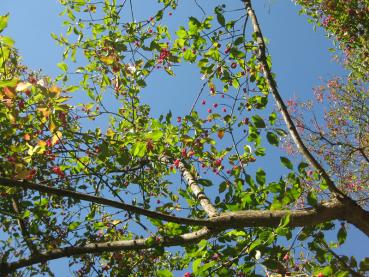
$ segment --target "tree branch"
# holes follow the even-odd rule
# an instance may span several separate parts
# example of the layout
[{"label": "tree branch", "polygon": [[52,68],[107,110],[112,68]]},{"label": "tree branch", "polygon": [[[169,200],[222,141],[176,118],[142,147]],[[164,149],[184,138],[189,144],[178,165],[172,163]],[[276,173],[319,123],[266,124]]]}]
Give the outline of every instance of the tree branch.
[{"label": "tree branch", "polygon": [[16,198],[14,197],[11,198],[13,209],[14,211],[17,216],[17,218],[18,224],[22,234],[24,240],[31,253],[31,255],[35,255],[39,253],[37,248],[33,243],[31,239],[31,237],[28,231],[28,224],[26,220],[24,219],[22,219],[22,212],[18,204],[18,202]]},{"label": "tree branch", "polygon": [[[318,162],[307,148],[298,132],[296,127],[278,90],[277,85],[273,77],[266,58],[266,48],[262,33],[258,23],[257,18],[251,4],[251,0],[243,0],[248,14],[251,19],[254,32],[256,36],[259,50],[258,60],[262,66],[266,81],[273,96],[276,102],[276,104],[288,128],[290,134],[300,152],[314,168],[318,171],[325,181],[330,191],[335,194],[339,201],[341,201],[346,207],[350,207],[349,214],[346,218],[347,221],[353,224],[357,227],[369,237],[369,212],[365,210],[347,195],[346,195],[336,187],[333,181],[319,162]],[[354,209],[356,212],[355,216],[352,216]]]},{"label": "tree branch", "polygon": [[252,210],[225,213],[207,220],[206,225],[208,226],[196,232],[188,233],[180,236],[156,238],[154,244],[149,241],[150,238],[133,240],[110,242],[89,243],[88,245],[67,247],[53,250],[11,263],[0,265],[0,272],[12,272],[20,268],[47,261],[64,257],[69,257],[75,255],[106,252],[112,252],[126,250],[135,250],[146,249],[155,247],[182,246],[192,243],[198,242],[199,240],[208,238],[217,234],[221,231],[232,228],[257,227],[277,227],[280,223],[282,218],[288,215],[290,216],[290,221],[288,226],[293,227],[309,226],[336,219],[342,220],[346,217],[347,209],[341,202],[335,201],[331,201],[314,208],[299,210],[260,211]]},{"label": "tree branch", "polygon": [[137,214],[146,216],[152,218],[163,220],[180,224],[200,226],[206,226],[207,221],[202,219],[193,219],[173,216],[159,212],[149,210],[132,205],[104,198],[81,193],[63,189],[45,186],[24,181],[11,180],[11,179],[0,177],[0,185],[11,187],[14,187],[33,190],[49,194],[81,200],[98,204],[100,204],[120,209]]},{"label": "tree branch", "polygon": [[[216,209],[210,201],[203,191],[198,185],[196,179],[186,167],[184,163],[180,161],[178,167],[182,175],[192,192],[199,201],[204,210],[209,216],[210,217],[214,217],[220,214],[218,212]],[[162,156],[164,157],[161,157],[162,162],[166,163],[167,164],[171,163],[170,159],[166,156]]]},{"label": "tree branch", "polygon": [[203,239],[205,239],[215,234],[215,232],[205,228],[198,231],[184,234],[179,236],[158,238],[153,242],[151,243],[152,237],[141,239],[121,241],[109,242],[90,243],[83,246],[76,246],[61,248],[49,251],[36,256],[24,259],[14,262],[6,264],[7,263],[0,264],[0,276],[7,276],[7,273],[11,273],[18,269],[40,263],[65,257],[68,257],[76,255],[107,252],[113,252],[127,250],[136,250],[153,248],[158,247],[164,247],[180,245],[186,245],[197,242]]},{"label": "tree branch", "polygon": [[258,60],[262,66],[266,81],[273,96],[276,102],[277,107],[283,118],[287,126],[289,132],[292,138],[300,152],[309,162],[321,175],[326,182],[328,187],[332,192],[336,194],[342,198],[346,198],[347,196],[337,188],[332,180],[328,174],[307,148],[298,132],[298,131],[278,90],[276,82],[273,77],[266,58],[266,48],[263,36],[256,16],[251,4],[251,0],[245,0],[245,6],[248,14],[252,21],[253,30],[255,35],[256,35],[259,53],[258,54]]}]

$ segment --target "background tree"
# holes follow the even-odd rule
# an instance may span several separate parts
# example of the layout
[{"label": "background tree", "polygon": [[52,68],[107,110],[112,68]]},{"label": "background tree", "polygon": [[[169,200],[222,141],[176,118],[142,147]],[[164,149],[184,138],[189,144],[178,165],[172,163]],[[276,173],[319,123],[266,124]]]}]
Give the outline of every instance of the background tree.
[{"label": "background tree", "polygon": [[[332,244],[325,239],[325,232],[336,227],[332,220],[351,223],[369,236],[369,215],[365,208],[367,141],[364,136],[368,120],[360,115],[367,98],[357,106],[349,101],[367,95],[364,71],[354,65],[352,77],[361,82],[342,89],[338,81],[328,88],[335,88],[335,100],[342,116],[349,117],[348,127],[335,134],[331,129],[320,138],[313,137],[313,143],[341,143],[353,129],[354,147],[349,163],[340,165],[346,173],[341,176],[335,166],[345,159],[346,151],[336,151],[323,161],[329,148],[319,151],[305,142],[298,129],[301,125],[292,117],[279,93],[262,33],[250,1],[241,2],[238,10],[228,11],[225,5],[215,6],[213,15],[205,14],[201,20],[190,16],[187,26],[181,26],[174,32],[162,20],[177,8],[177,0],[159,0],[161,7],[145,20],[136,19],[130,2],[105,1],[99,2],[63,0],[66,30],[66,36],[52,35],[65,48],[63,61],[57,65],[64,72],[54,80],[32,71],[21,64],[11,38],[1,36],[0,88],[1,138],[0,148],[1,220],[4,233],[1,274],[20,272],[52,274],[46,262],[68,256],[78,275],[100,274],[143,276],[171,276],[171,271],[189,269],[196,276],[256,276],[261,274],[363,276],[369,267],[367,258],[360,262],[336,254],[332,248],[344,243],[346,236],[345,224],[338,227],[337,244]],[[165,111],[158,119],[150,115],[150,107],[141,102],[140,95],[153,74],[164,73],[170,78],[175,78],[176,67],[183,63],[197,64],[204,83],[191,110],[186,116],[174,118]],[[270,183],[266,178],[265,157],[285,136],[289,137],[305,161],[296,164],[283,156],[279,159],[288,172]],[[349,190],[345,177],[347,172],[360,181],[360,192]],[[73,105],[69,102],[73,92],[84,94],[90,100]],[[0,22],[0,30],[5,29],[8,17],[2,16]],[[279,116],[284,121],[285,127],[276,126]],[[213,105],[204,112],[202,108],[207,102]],[[178,184],[174,176],[182,175],[182,183]],[[367,57],[358,53],[355,59]],[[205,100],[200,99],[206,94],[211,95]],[[288,245],[281,238],[291,241]]]}]

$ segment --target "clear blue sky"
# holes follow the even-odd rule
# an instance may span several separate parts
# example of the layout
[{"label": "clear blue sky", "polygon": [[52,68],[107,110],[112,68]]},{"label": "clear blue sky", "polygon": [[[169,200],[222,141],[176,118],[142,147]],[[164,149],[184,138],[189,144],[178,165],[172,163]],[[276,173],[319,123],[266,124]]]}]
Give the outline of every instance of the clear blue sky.
[{"label": "clear blue sky", "polygon": [[[307,23],[307,19],[297,14],[298,9],[291,1],[281,0],[256,0],[254,5],[264,34],[270,41],[269,49],[273,59],[273,69],[276,73],[279,88],[283,97],[287,99],[295,95],[304,99],[312,97],[312,88],[320,83],[319,77],[327,79],[337,74],[342,74],[342,69],[332,59],[327,49],[332,47],[332,43],[325,38],[321,31],[314,32],[312,25]],[[55,77],[60,72],[56,65],[61,59],[62,49],[51,39],[50,32],[61,34],[64,30],[61,25],[63,20],[57,14],[62,10],[56,0],[2,0],[0,4],[0,15],[9,12],[11,16],[6,34],[14,39],[25,64],[34,69],[41,69],[47,74]],[[165,81],[153,78],[142,99],[152,105],[152,114],[159,114],[171,109],[175,115],[182,115],[189,111],[194,98],[200,87],[200,80],[197,75],[195,81],[189,68],[185,66],[177,71],[178,79]],[[350,227],[348,242],[343,248],[345,252],[359,257],[363,257],[369,245],[368,239],[359,232]],[[187,17],[194,14],[201,15],[200,10],[193,10],[193,1],[187,0],[179,2],[183,7],[179,10],[174,12],[173,16],[168,20],[168,24],[183,20]],[[151,13],[153,0],[133,0],[136,7],[136,12],[148,17]],[[56,270],[56,276],[73,276],[68,270],[67,259],[51,262]],[[209,2],[227,2],[240,8],[240,1],[231,0]],[[160,93],[160,98],[153,99],[151,95]]]}]

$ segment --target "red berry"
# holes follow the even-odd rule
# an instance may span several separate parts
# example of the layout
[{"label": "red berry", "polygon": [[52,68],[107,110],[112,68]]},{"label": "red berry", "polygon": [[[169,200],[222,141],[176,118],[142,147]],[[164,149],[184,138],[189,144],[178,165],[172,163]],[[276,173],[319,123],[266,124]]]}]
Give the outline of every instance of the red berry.
[{"label": "red berry", "polygon": [[180,160],[178,159],[176,159],[173,164],[177,167],[175,168],[178,168],[180,163]]},{"label": "red berry", "polygon": [[289,257],[288,253],[286,254],[285,255],[283,258],[284,261],[288,261],[289,259]]},{"label": "red berry", "polygon": [[191,277],[191,273],[187,272],[186,272],[183,277]]},{"label": "red berry", "polygon": [[182,118],[181,117],[177,117],[177,121],[179,124],[182,120]]},{"label": "red berry", "polygon": [[221,166],[222,162],[222,160],[221,159],[217,159],[214,163],[214,165],[218,167]]},{"label": "red berry", "polygon": [[202,105],[205,105],[206,103],[206,101],[204,100],[202,100]]},{"label": "red berry", "polygon": [[320,272],[321,273],[318,273],[317,277],[324,277],[324,274]]},{"label": "red berry", "polygon": [[213,112],[212,111],[210,108],[206,111],[209,113]]},{"label": "red berry", "polygon": [[216,104],[215,102],[213,105],[214,108],[217,108],[218,106],[217,102]]},{"label": "red berry", "polygon": [[237,63],[233,62],[231,65],[231,68],[235,69],[237,67]]},{"label": "red berry", "polygon": [[182,157],[186,158],[187,156],[187,152],[185,148],[183,148],[181,152]]},{"label": "red berry", "polygon": [[59,166],[54,166],[52,169],[52,171],[60,177],[64,177],[65,175],[63,171],[61,170]]}]

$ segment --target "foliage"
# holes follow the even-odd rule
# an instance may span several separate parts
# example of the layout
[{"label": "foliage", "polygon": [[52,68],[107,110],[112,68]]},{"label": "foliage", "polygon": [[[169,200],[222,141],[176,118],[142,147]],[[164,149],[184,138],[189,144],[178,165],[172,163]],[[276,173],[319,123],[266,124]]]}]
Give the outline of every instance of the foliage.
[{"label": "foliage", "polygon": [[339,48],[343,51],[347,66],[362,78],[368,80],[369,58],[369,31],[367,27],[369,24],[369,5],[367,1],[363,0],[352,0],[348,1],[344,0],[312,0],[296,0],[296,2],[302,6],[301,12],[305,13],[310,16],[312,21],[325,28],[329,34],[335,38],[338,43]]},{"label": "foliage", "polygon": [[[360,275],[368,271],[368,259],[358,262],[354,257],[339,256],[331,249],[344,244],[347,234],[345,221],[355,225],[369,237],[368,212],[354,201],[359,199],[345,188],[346,179],[319,163],[305,146],[278,92],[271,69],[271,58],[266,54],[264,41],[249,0],[240,2],[240,9],[230,12],[225,5],[217,6],[201,18],[189,17],[188,22],[175,29],[165,25],[165,19],[180,8],[175,0],[161,0],[150,18],[136,19],[130,1],[59,0],[64,8],[66,35],[51,35],[64,49],[63,60],[57,65],[62,73],[54,80],[22,65],[11,37],[0,36],[0,116],[1,123],[0,158],[1,228],[6,235],[1,241],[3,252],[0,271],[5,273],[51,274],[47,261],[69,256],[71,269],[79,276],[93,275],[128,276],[173,276],[173,272],[187,270],[187,276],[213,276],[259,276],[263,274],[337,276]],[[176,78],[176,68],[184,64],[195,66],[203,85],[189,114],[174,118],[171,112],[164,111],[157,119],[150,112],[150,107],[139,98],[149,87],[153,76]],[[360,120],[361,111],[352,104],[337,82],[330,90],[343,120],[352,122],[354,136],[367,130]],[[275,179],[265,163],[278,148],[280,139],[291,135],[305,160],[300,162],[282,153],[279,158],[281,174]],[[366,183],[365,160],[358,163],[365,169],[352,173],[357,161],[354,156],[343,169],[351,172],[351,177]],[[337,231],[337,241],[329,242],[325,237],[327,231],[335,229],[334,218],[342,222]],[[365,103],[368,94],[353,83],[350,92]],[[344,150],[327,162],[330,169],[346,155]],[[365,67],[366,55],[357,47],[354,55]],[[344,139],[351,129],[341,128],[332,139]],[[8,15],[0,18],[0,33],[7,26]],[[357,144],[367,151],[367,139],[363,135]],[[288,128],[278,125],[279,112],[286,121]],[[363,69],[352,64],[353,70],[362,77]],[[280,109],[274,111],[270,91]],[[327,154],[324,148],[317,156]]]}]

